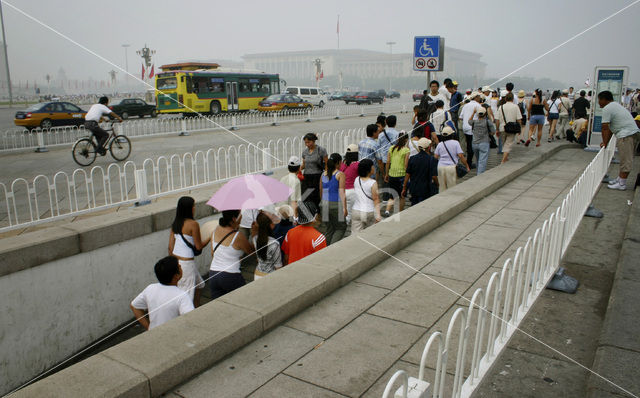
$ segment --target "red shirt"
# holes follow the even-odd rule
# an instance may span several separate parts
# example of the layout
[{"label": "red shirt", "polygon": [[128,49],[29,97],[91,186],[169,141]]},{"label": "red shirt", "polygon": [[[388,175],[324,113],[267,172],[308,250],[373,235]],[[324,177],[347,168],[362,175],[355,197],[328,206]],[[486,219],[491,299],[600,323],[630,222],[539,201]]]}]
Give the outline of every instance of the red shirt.
[{"label": "red shirt", "polygon": [[306,225],[300,225],[288,231],[288,232],[282,244],[282,250],[288,257],[288,265],[318,251],[327,246],[325,236],[316,230],[314,227]]},{"label": "red shirt", "polygon": [[355,178],[358,177],[358,167],[359,163],[360,162],[356,161],[347,166],[343,162],[340,169],[345,175],[345,189],[354,189],[354,184]]}]

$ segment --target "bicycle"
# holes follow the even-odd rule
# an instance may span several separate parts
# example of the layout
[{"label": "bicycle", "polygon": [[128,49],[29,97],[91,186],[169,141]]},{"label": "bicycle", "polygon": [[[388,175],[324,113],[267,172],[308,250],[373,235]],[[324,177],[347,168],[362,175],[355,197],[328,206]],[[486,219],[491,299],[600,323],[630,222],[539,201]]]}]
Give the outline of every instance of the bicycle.
[{"label": "bicycle", "polygon": [[[93,133],[91,137],[84,137],[76,141],[72,149],[72,155],[75,162],[81,166],[89,166],[95,161],[98,151],[97,141]],[[127,159],[131,152],[131,141],[124,135],[116,135],[113,126],[113,121],[108,122],[108,127],[104,131],[111,132],[105,144],[113,158],[118,161],[123,161]]]}]

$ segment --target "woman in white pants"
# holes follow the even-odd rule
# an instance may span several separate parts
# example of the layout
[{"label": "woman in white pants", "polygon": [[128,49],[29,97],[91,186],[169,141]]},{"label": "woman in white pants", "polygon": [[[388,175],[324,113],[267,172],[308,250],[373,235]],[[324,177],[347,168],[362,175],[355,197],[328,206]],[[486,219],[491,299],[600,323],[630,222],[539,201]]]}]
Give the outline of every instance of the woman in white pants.
[{"label": "woman in white pants", "polygon": [[443,138],[441,142],[437,146],[435,150],[434,156],[438,161],[438,170],[439,192],[441,193],[457,184],[456,164],[460,161],[470,172],[470,169],[460,145],[458,141],[452,139],[454,132],[452,128],[447,126],[443,129],[441,134]]}]

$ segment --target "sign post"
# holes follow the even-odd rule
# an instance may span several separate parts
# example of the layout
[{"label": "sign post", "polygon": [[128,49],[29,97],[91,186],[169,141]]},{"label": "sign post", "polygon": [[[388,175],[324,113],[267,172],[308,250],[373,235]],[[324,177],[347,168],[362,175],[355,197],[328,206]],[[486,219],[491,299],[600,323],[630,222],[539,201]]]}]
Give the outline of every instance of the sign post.
[{"label": "sign post", "polygon": [[443,71],[444,67],[444,38],[439,36],[415,36],[414,38],[413,71],[427,71],[427,89],[431,79],[431,72]]},{"label": "sign post", "polygon": [[598,106],[597,94],[603,91],[610,91],[613,95],[614,101],[620,103],[622,98],[623,91],[628,77],[629,69],[627,66],[596,66],[594,73],[594,86],[592,91],[590,125],[591,127],[587,142],[588,146],[598,148],[602,140],[601,119],[602,121],[602,109]]}]

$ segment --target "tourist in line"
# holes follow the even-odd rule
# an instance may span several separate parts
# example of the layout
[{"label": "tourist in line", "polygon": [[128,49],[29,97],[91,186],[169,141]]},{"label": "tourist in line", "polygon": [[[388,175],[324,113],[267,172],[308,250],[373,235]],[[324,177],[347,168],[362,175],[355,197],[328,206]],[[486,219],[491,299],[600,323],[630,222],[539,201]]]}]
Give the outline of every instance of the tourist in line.
[{"label": "tourist in line", "polygon": [[283,177],[280,181],[286,185],[291,189],[291,193],[287,199],[287,203],[293,210],[294,217],[297,213],[297,207],[298,203],[301,199],[301,183],[298,174],[300,170],[301,163],[300,159],[296,156],[291,156],[288,162],[288,169],[289,173]]},{"label": "tourist in line", "polygon": [[254,273],[254,281],[261,278],[282,267],[281,249],[280,244],[272,235],[274,230],[275,225],[270,217],[265,212],[261,212],[257,215],[255,228],[252,231],[252,238],[251,242],[256,249],[257,262],[257,266]]},{"label": "tourist in line", "polygon": [[560,97],[559,114],[559,118],[557,126],[557,130],[556,139],[563,139],[567,137],[566,132],[570,127],[569,123],[570,119],[571,102],[568,97],[569,91],[565,89],[562,92],[562,96]]},{"label": "tourist in line", "polygon": [[361,231],[377,222],[381,221],[380,208],[380,202],[378,192],[378,186],[376,180],[372,178],[375,172],[373,162],[369,159],[364,159],[359,162],[358,171],[358,176],[354,182],[354,187],[356,199],[352,210],[351,227],[352,232],[356,232]]},{"label": "tourist in line", "polygon": [[219,224],[213,232],[212,241],[212,258],[209,275],[210,282],[211,298],[215,299],[240,287],[246,284],[240,270],[240,264],[242,257],[246,254],[254,254],[255,248],[239,230],[241,214],[239,210],[224,210],[219,220]]},{"label": "tourist in line", "polygon": [[[401,195],[403,190],[402,188],[406,173],[406,169],[408,164],[410,151],[407,146],[408,140],[408,135],[403,132],[399,137],[396,144],[389,151],[386,165],[385,176],[385,181],[389,184],[389,188],[396,193],[399,203],[399,210],[400,212],[404,210],[405,200]],[[394,204],[394,199],[390,198],[387,202],[385,213],[385,216],[388,217]]]},{"label": "tourist in line", "polygon": [[358,174],[358,146],[355,144],[349,144],[347,147],[344,159],[340,167],[340,171],[344,173],[345,177],[345,194],[347,206],[347,217],[345,221],[350,224],[352,208],[355,200],[354,182]]},{"label": "tourist in line", "polygon": [[298,225],[288,232],[282,245],[285,256],[283,261],[285,265],[291,264],[326,247],[327,245],[326,237],[315,228],[320,222],[318,219],[319,210],[315,203],[310,201],[306,201],[301,203],[299,210]]},{"label": "tourist in line", "polygon": [[150,284],[131,302],[130,307],[136,319],[146,330],[150,330],[159,326],[181,315],[188,313],[194,309],[192,301],[187,293],[176,286],[183,275],[178,259],[169,255],[157,262],[154,267],[154,271],[159,283]]},{"label": "tourist in line", "polygon": [[608,189],[622,190],[626,190],[626,183],[629,173],[631,172],[635,148],[640,138],[640,131],[633,117],[628,110],[618,103],[614,101],[613,94],[609,91],[603,91],[598,94],[598,103],[602,110],[602,140],[601,147],[607,147],[612,135],[616,134],[618,154],[620,160],[618,177],[608,184]]},{"label": "tourist in line", "polygon": [[548,105],[543,101],[542,92],[540,89],[535,89],[534,96],[529,103],[527,111],[529,124],[529,129],[528,138],[524,145],[528,147],[531,142],[536,140],[536,136],[534,133],[537,127],[537,137],[538,143],[535,145],[538,147],[542,138],[542,132],[545,121],[545,110],[549,111]]},{"label": "tourist in line", "polygon": [[[435,151],[434,156],[438,161],[438,169],[439,192],[441,193],[448,189],[456,185],[457,181],[456,165],[458,161],[462,162],[470,172],[470,169],[459,142],[453,139],[453,129],[447,127],[442,131],[443,141],[438,144]],[[473,138],[467,137],[471,142]]]},{"label": "tourist in line", "polygon": [[453,120],[455,125],[455,130],[457,134],[459,131],[459,122],[458,124],[459,116],[459,112],[464,104],[464,98],[462,94],[458,90],[458,85],[456,81],[454,81],[446,86],[450,94],[450,98],[449,111]]},{"label": "tourist in line", "polygon": [[303,200],[313,201],[318,206],[320,202],[320,193],[319,189],[321,176],[328,158],[328,154],[324,148],[316,144],[317,136],[313,133],[308,133],[303,138],[306,147],[302,153],[302,161],[301,170],[303,170],[304,178],[302,182],[302,196]]},{"label": "tourist in line", "polygon": [[382,170],[382,155],[379,149],[378,139],[380,131],[377,124],[369,124],[366,128],[366,137],[358,143],[359,159],[361,161],[367,159],[372,161],[374,165],[374,176],[378,174],[378,170]]},{"label": "tourist in line", "polygon": [[527,122],[527,102],[525,98],[526,94],[524,90],[520,90],[518,93],[518,97],[517,104],[519,108],[522,117],[521,122],[521,132],[515,137],[515,141],[519,144],[523,144],[526,142],[523,138],[526,133],[525,129]]},{"label": "tourist in line", "polygon": [[321,179],[322,205],[323,210],[322,215],[322,219],[326,226],[325,236],[328,245],[335,243],[343,238],[346,231],[346,227],[347,207],[345,189],[345,174],[339,170],[342,163],[342,156],[336,153],[334,153],[329,156],[326,167]]},{"label": "tourist in line", "polygon": [[560,109],[561,104],[559,91],[554,90],[551,97],[547,102],[548,108],[549,136],[547,140],[549,143],[553,141],[555,137],[557,124],[559,119]]},{"label": "tourist in line", "polygon": [[494,123],[488,119],[486,110],[483,108],[477,110],[478,119],[476,120],[471,119],[469,123],[472,127],[473,139],[472,143],[474,154],[477,160],[477,175],[481,174],[486,170],[489,154],[490,140],[489,136],[495,134],[496,130],[496,127]]},{"label": "tourist in line", "polygon": [[182,277],[178,282],[177,286],[188,294],[193,301],[195,307],[200,306],[200,299],[201,291],[205,286],[204,281],[198,270],[194,259],[210,241],[211,237],[201,238],[199,223],[194,220],[195,202],[192,197],[185,196],[180,198],[177,205],[175,218],[172,224],[168,247],[169,255],[176,257],[181,265],[182,273]]},{"label": "tourist in line", "polygon": [[443,82],[442,86],[439,87],[438,91],[443,98],[444,98],[443,103],[444,101],[444,109],[445,111],[449,111],[451,98],[451,94],[448,89],[447,86],[452,84],[453,83],[451,78],[445,78]]},{"label": "tourist in line", "polygon": [[586,94],[586,90],[581,90],[578,98],[574,102],[572,108],[572,120],[581,119],[589,119],[589,115],[590,101],[585,98]]},{"label": "tourist in line", "polygon": [[513,99],[513,93],[508,93],[505,97],[504,104],[500,106],[497,112],[497,117],[500,122],[499,125],[499,132],[503,145],[503,155],[501,163],[506,163],[509,159],[509,155],[516,137],[520,133],[508,133],[505,128],[507,123],[514,123],[519,127],[519,131],[522,131],[521,121],[523,117],[519,105],[514,104]]},{"label": "tourist in line", "polygon": [[438,161],[429,152],[431,145],[431,141],[426,138],[420,138],[417,143],[419,149],[419,153],[409,159],[406,172],[403,183],[403,187],[401,197],[405,198],[408,191],[411,195],[411,205],[413,206],[427,199],[437,192],[438,178],[438,171],[437,173]]},{"label": "tourist in line", "polygon": [[[472,148],[473,137],[472,128],[468,120],[477,119],[476,109],[477,110],[481,108],[482,94],[478,92],[472,92],[470,96],[472,101],[464,105],[460,114],[460,118],[462,119],[463,129],[465,137],[467,158],[472,168],[476,166],[473,163],[473,146]],[[442,178],[440,178],[441,185],[442,187]]]}]

